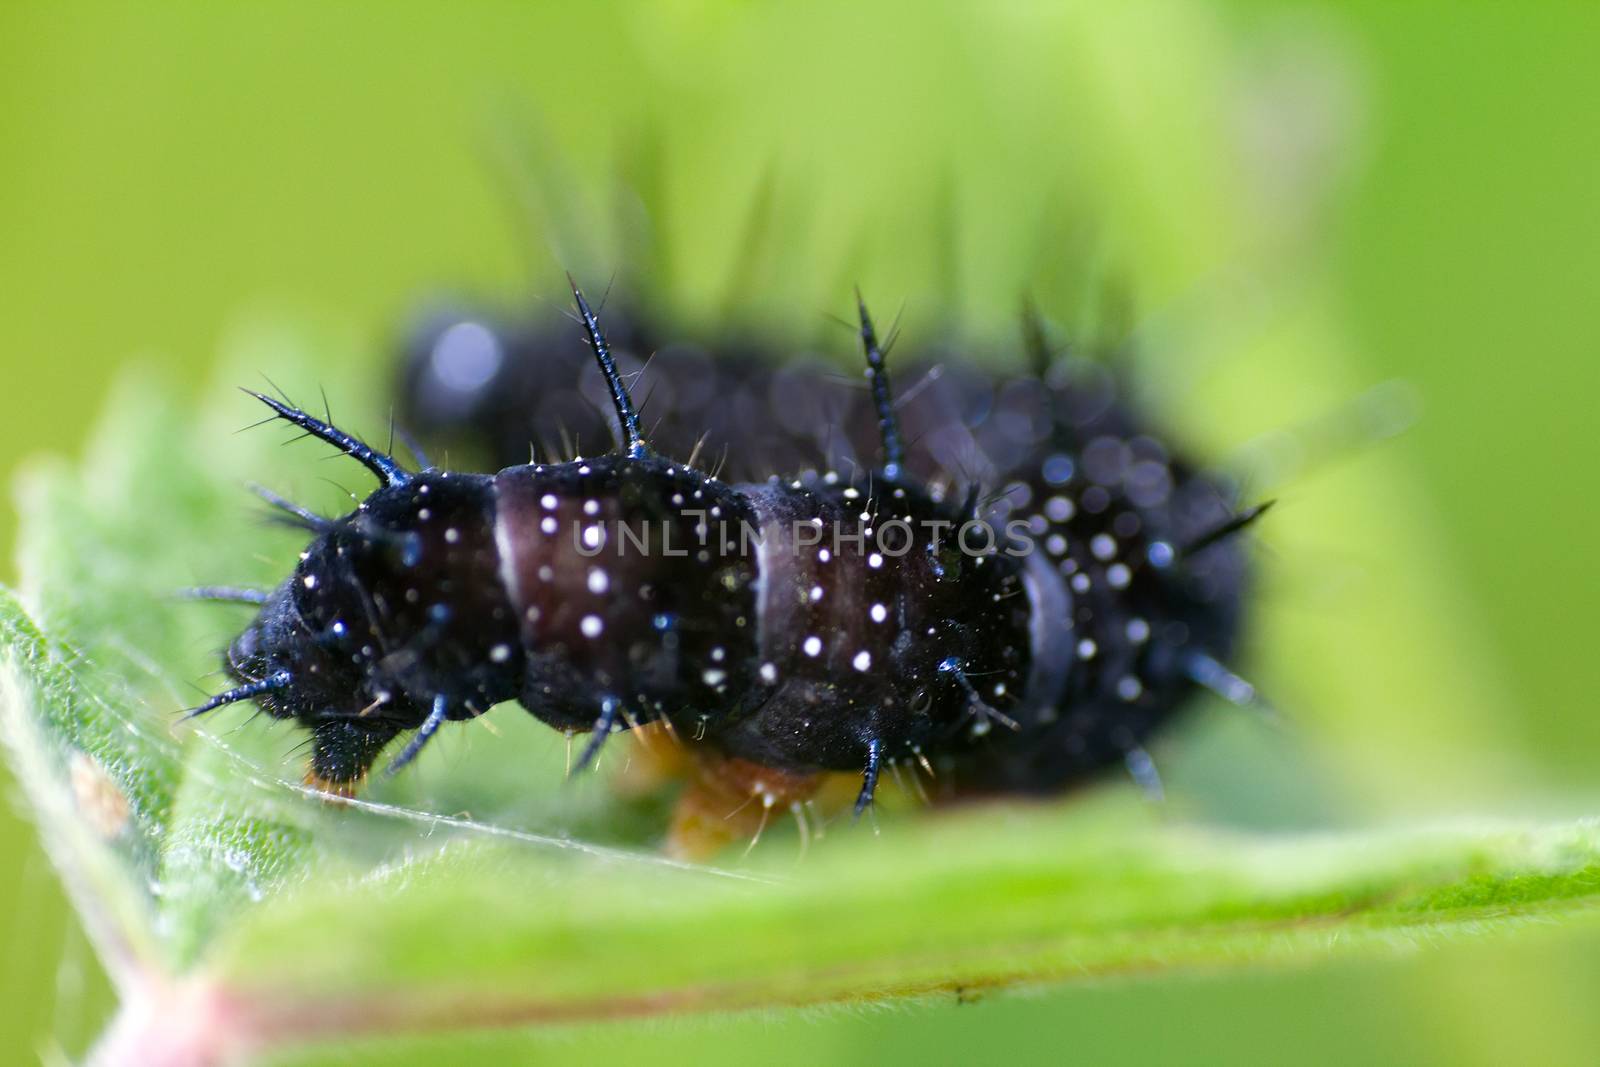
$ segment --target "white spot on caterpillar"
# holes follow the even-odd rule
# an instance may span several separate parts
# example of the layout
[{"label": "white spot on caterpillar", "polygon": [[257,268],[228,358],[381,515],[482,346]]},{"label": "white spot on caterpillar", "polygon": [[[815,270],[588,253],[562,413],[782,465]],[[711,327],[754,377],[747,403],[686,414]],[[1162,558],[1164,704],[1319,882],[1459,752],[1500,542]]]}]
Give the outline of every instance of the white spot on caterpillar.
[{"label": "white spot on caterpillar", "polygon": [[1076,650],[1078,658],[1085,660],[1090,660],[1095,656],[1098,650],[1097,645],[1092,639],[1085,638],[1079,641]]},{"label": "white spot on caterpillar", "polygon": [[588,572],[587,585],[591,593],[598,595],[605,593],[609,586],[609,579],[607,574],[603,569],[593,568]]},{"label": "white spot on caterpillar", "polygon": [[762,680],[769,684],[775,683],[778,677],[778,672],[776,667],[772,662],[767,662],[762,664],[759,670],[759,674]]},{"label": "white spot on caterpillar", "polygon": [[511,648],[506,644],[502,643],[496,645],[491,649],[489,659],[495,663],[504,663],[509,660],[511,653]]},{"label": "white spot on caterpillar", "polygon": [[853,659],[852,664],[856,670],[863,672],[867,671],[871,667],[872,659],[871,654],[864,650],[857,653]]},{"label": "white spot on caterpillar", "polygon": [[547,510],[555,510],[558,505],[558,500],[554,494],[546,493],[541,498],[541,506]]},{"label": "white spot on caterpillar", "polygon": [[598,637],[603,631],[603,622],[596,614],[585,615],[580,624],[580,630],[584,636],[592,639]]},{"label": "white spot on caterpillar", "polygon": [[810,657],[816,657],[822,652],[822,642],[819,637],[813,635],[807,637],[803,643],[802,647],[805,654]]},{"label": "white spot on caterpillar", "polygon": [[557,520],[552,516],[547,516],[541,520],[540,529],[547,535],[553,535],[557,532],[558,526]]},{"label": "white spot on caterpillar", "polygon": [[881,603],[874,603],[870,609],[870,616],[874,622],[881,623],[887,619],[888,612],[886,606]]}]

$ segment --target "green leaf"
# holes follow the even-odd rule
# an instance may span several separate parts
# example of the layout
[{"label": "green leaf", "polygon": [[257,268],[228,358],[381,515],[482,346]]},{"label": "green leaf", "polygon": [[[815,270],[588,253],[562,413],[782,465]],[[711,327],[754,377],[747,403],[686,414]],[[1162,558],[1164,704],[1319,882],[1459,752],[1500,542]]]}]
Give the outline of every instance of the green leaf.
[{"label": "green leaf", "polygon": [[[1600,889],[1600,828],[1593,824],[1451,826],[1257,837],[1159,812],[1118,786],[1075,802],[926,813],[891,803],[881,828],[839,819],[804,853],[793,827],[773,825],[756,849],[717,868],[671,864],[654,851],[662,807],[619,797],[601,776],[564,784],[561,740],[510,706],[491,716],[499,732],[462,726],[404,775],[351,804],[331,805],[299,784],[294,732],[236,709],[187,725],[177,716],[239,619],[236,608],[178,602],[171,592],[194,582],[270,581],[293,561],[295,537],[258,522],[236,484],[247,476],[315,496],[324,471],[358,491],[359,470],[323,466],[313,444],[280,449],[276,429],[231,432],[256,416],[249,402],[221,389],[206,418],[175,410],[158,385],[126,385],[82,467],[37,467],[24,486],[23,593],[0,593],[0,694],[5,739],[46,841],[128,1005],[103,1051],[138,1059],[181,1039],[205,1050],[265,1050],[400,1032],[864,1000],[1171,968],[1216,967],[1407,947],[1590,907]],[[241,361],[295,367],[282,338],[257,334]]]}]

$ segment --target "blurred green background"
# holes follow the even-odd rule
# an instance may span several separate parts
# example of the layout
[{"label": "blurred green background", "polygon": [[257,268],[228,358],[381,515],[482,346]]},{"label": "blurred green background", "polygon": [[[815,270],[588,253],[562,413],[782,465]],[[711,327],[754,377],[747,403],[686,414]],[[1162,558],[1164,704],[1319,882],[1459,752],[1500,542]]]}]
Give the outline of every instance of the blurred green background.
[{"label": "blurred green background", "polygon": [[[552,6],[509,4],[4,4],[0,28],[0,477],[33,452],[76,450],[124,366],[163,368],[199,397],[218,353],[242,321],[267,315],[337,320],[370,356],[375,391],[397,326],[419,297],[446,288],[493,297],[559,299],[560,266],[654,292],[690,321],[723,317],[756,190],[775,189],[778,251],[739,293],[738,314],[776,320],[811,338],[856,280],[888,307],[904,300],[910,338],[952,320],[979,334],[1003,327],[1027,287],[1069,307],[1091,263],[1112,268],[1134,291],[1153,403],[1208,454],[1332,409],[1374,382],[1399,377],[1414,385],[1423,415],[1413,430],[1290,482],[1272,519],[1257,671],[1296,720],[1308,779],[1337,799],[1306,802],[1292,773],[1234,801],[1230,817],[1271,825],[1465,814],[1600,812],[1596,569],[1588,562],[1596,516],[1586,446],[1600,315],[1599,7],[1589,5],[1232,3]],[[918,1063],[958,1057],[1447,1062],[1579,1058],[1599,1040],[1600,943],[1587,923],[1568,931],[1298,972],[1130,980],[981,1003],[640,1026],[550,1036],[550,1058],[641,1054],[746,1064],[754,1056]],[[109,997],[26,823],[6,812],[0,825],[0,1048],[78,1048],[97,1028]],[[530,240],[508,196],[507,130],[573,189],[566,232]],[[664,207],[646,280],[615,222],[607,176],[622,169]],[[1176,756],[1177,793],[1228,777],[1238,746],[1203,738]],[[10,580],[10,515],[0,526],[0,578]]]}]

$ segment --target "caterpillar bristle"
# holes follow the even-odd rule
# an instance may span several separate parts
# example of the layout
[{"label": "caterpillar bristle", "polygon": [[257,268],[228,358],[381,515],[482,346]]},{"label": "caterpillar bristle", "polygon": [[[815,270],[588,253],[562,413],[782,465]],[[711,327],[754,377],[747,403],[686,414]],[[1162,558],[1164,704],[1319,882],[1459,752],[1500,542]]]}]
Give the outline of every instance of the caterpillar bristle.
[{"label": "caterpillar bristle", "polygon": [[288,516],[287,523],[313,533],[324,532],[331,524],[331,520],[289,500],[262,485],[252,483],[249,487],[253,493],[274,508]]},{"label": "caterpillar bristle", "polygon": [[860,338],[867,366],[866,374],[878,420],[881,451],[880,469],[884,476],[892,481],[900,477],[903,465],[904,451],[892,397],[892,392],[885,362],[885,351],[880,348],[874,327],[859,287],[856,291]]},{"label": "caterpillar bristle", "polygon": [[293,681],[288,671],[279,671],[262,679],[245,683],[210,698],[197,707],[187,709],[182,717],[186,721],[221,707],[287,688]]},{"label": "caterpillar bristle", "polygon": [[1201,535],[1178,549],[1179,558],[1189,558],[1209,547],[1245,529],[1257,521],[1274,506],[1276,500],[1268,500],[1245,510]]},{"label": "caterpillar bristle", "polygon": [[242,390],[270,408],[279,418],[303,429],[307,434],[334,446],[338,450],[363,464],[386,486],[400,486],[408,483],[412,477],[392,457],[375,449],[332,425],[288,404],[253,390]]},{"label": "caterpillar bristle", "polygon": [[631,458],[641,458],[649,452],[640,430],[638,416],[634,409],[628,389],[617,369],[615,361],[607,345],[596,315],[591,309],[570,273],[568,279],[584,327],[588,342],[609,388],[623,438],[622,442],[624,453]]},{"label": "caterpillar bristle", "polygon": [[1183,663],[1185,671],[1193,681],[1233,704],[1247,706],[1257,703],[1258,695],[1255,686],[1230,670],[1214,657],[1203,652],[1193,652],[1186,656]]},{"label": "caterpillar bristle", "polygon": [[1152,802],[1164,802],[1166,798],[1165,786],[1153,759],[1143,746],[1133,745],[1124,753],[1124,764],[1131,778],[1148,800]]},{"label": "caterpillar bristle", "polygon": [[259,606],[265,603],[270,595],[269,591],[243,587],[227,586],[199,586],[178,591],[178,596],[183,599],[201,601],[242,604]]}]

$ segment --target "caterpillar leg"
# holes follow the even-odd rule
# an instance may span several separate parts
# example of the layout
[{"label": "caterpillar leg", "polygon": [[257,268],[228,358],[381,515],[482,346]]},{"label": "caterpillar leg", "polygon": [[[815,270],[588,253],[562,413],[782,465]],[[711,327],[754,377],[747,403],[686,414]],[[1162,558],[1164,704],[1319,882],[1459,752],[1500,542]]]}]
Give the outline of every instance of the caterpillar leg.
[{"label": "caterpillar leg", "polygon": [[332,796],[347,798],[355,796],[379,752],[398,734],[399,730],[386,724],[333,720],[320,723],[314,727],[312,753],[305,779],[306,784]]},{"label": "caterpillar leg", "polygon": [[674,858],[689,861],[706,860],[736,841],[749,840],[752,845],[770,820],[810,800],[824,780],[824,775],[783,772],[752,762],[709,752],[696,752],[687,785],[676,806],[663,851]]},{"label": "caterpillar leg", "polygon": [[868,746],[867,762],[863,771],[862,785],[854,805],[854,816],[859,818],[864,811],[870,807],[876,794],[881,764],[881,744],[877,739],[873,739]]}]

